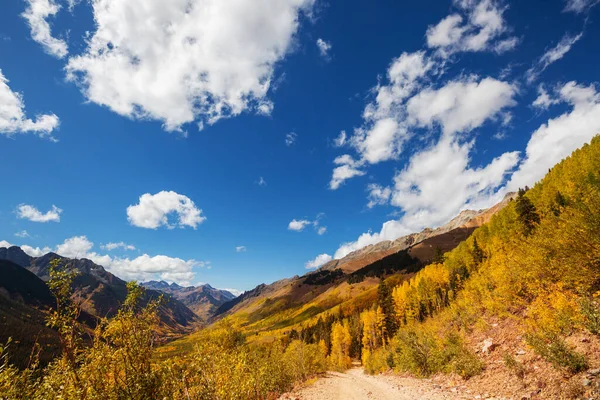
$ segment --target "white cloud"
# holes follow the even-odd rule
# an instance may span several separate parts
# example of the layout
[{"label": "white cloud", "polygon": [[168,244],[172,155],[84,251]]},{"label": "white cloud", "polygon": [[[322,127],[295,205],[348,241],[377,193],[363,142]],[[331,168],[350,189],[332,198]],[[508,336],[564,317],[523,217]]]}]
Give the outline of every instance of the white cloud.
[{"label": "white cloud", "polygon": [[296,231],[299,232],[304,230],[306,226],[307,226],[313,223],[312,222],[308,220],[299,220],[293,219],[288,225],[288,230]]},{"label": "white cloud", "polygon": [[236,289],[228,288],[219,288],[219,290],[223,290],[227,291],[231,293],[235,296],[239,296],[244,293],[244,291]]},{"label": "white cloud", "polygon": [[267,183],[263,177],[261,177],[263,176],[259,177],[259,179],[257,183],[260,186],[267,186]]},{"label": "white cloud", "polygon": [[346,131],[342,130],[338,136],[333,140],[334,147],[341,147],[345,145],[347,141],[347,135]]},{"label": "white cloud", "polygon": [[299,220],[293,219],[288,225],[288,230],[300,232],[304,230],[307,226],[312,225],[315,231],[318,235],[322,235],[326,233],[327,227],[321,225],[321,221],[325,214],[323,213],[319,213],[314,220],[303,219]]},{"label": "white cloud", "polygon": [[24,204],[20,204],[17,209],[17,217],[21,219],[27,219],[33,222],[38,222],[42,223],[51,222],[60,222],[60,216],[63,210],[53,205],[51,209],[45,213],[40,212],[35,206]]},{"label": "white cloud", "polygon": [[305,266],[306,269],[315,269],[332,260],[334,258],[333,257],[327,254],[320,254],[314,259],[306,263]]},{"label": "white cloud", "polygon": [[372,208],[377,205],[383,205],[388,203],[391,196],[392,190],[388,187],[384,187],[378,184],[369,184],[367,188],[369,192],[368,199],[369,201],[367,205],[368,208]]},{"label": "white cloud", "polygon": [[600,2],[600,0],[566,0],[565,11],[568,11],[578,13],[582,13],[587,11]]},{"label": "white cloud", "polygon": [[16,237],[23,238],[28,238],[32,237],[30,235],[26,230],[23,230],[16,233],[15,234]]},{"label": "white cloud", "polygon": [[508,190],[515,190],[526,185],[531,186],[545,175],[549,169],[600,132],[600,94],[593,85],[586,87],[573,82],[569,82],[558,89],[555,95],[558,100],[571,106],[571,110],[549,120],[538,128],[532,135],[526,149],[526,157],[519,167],[518,171],[514,173],[508,185]]},{"label": "white cloud", "polygon": [[66,240],[56,248],[56,253],[65,257],[72,258],[82,258],[89,253],[93,246],[93,242],[89,241],[86,236],[76,236],[78,237],[73,237]]},{"label": "white cloud", "polygon": [[329,58],[329,53],[332,47],[331,43],[319,38],[316,42],[320,55],[325,58]]},{"label": "white cloud", "polygon": [[110,242],[106,244],[100,246],[101,248],[105,250],[110,251],[117,249],[121,249],[131,251],[136,250],[136,248],[134,245],[126,244],[127,243],[120,241],[122,242]]},{"label": "white cloud", "polygon": [[8,248],[12,246],[12,244],[4,240],[1,240],[0,243],[0,248]]},{"label": "white cloud", "polygon": [[493,51],[500,53],[511,50],[518,44],[518,39],[504,36],[509,30],[504,19],[503,14],[506,8],[500,7],[495,0],[455,0],[454,3],[459,12],[446,17],[436,25],[428,28],[426,35],[428,47],[437,49],[440,56],[445,57],[457,52],[468,52]]},{"label": "white cloud", "polygon": [[26,20],[30,28],[33,40],[41,44],[45,51],[49,54],[58,58],[64,58],[68,53],[68,48],[66,42],[52,36],[50,26],[47,20],[48,18],[57,14],[61,7],[52,0],[26,0],[27,6],[25,11],[22,15]]},{"label": "white cloud", "polygon": [[338,165],[333,171],[332,178],[329,185],[331,190],[335,190],[339,188],[346,180],[356,176],[361,176],[366,174],[366,172],[359,169],[363,164],[360,162],[354,160],[351,156],[346,154],[338,157],[334,160],[334,164]]},{"label": "white cloud", "polygon": [[38,248],[40,247],[34,247],[27,245],[20,245],[21,249],[28,255],[32,257],[40,257],[50,252],[52,252],[52,249],[48,247]]},{"label": "white cloud", "polygon": [[348,179],[365,174],[364,167],[366,163],[373,164],[397,158],[401,154],[404,143],[412,137],[414,128],[426,128],[430,130],[439,125],[446,136],[459,132],[468,132],[483,125],[486,121],[502,115],[504,121],[511,116],[504,110],[516,104],[514,97],[518,91],[515,85],[488,77],[480,80],[474,76],[448,81],[440,89],[428,88],[413,93],[420,86],[417,82],[423,71],[418,68],[432,68],[422,53],[409,55],[404,54],[392,64],[388,73],[393,85],[379,87],[376,101],[368,105],[365,110],[366,125],[356,130],[350,141],[361,157],[358,161],[347,154],[334,159],[336,166],[329,187],[334,190],[338,188]]},{"label": "white cloud", "polygon": [[538,96],[532,104],[533,107],[545,110],[551,106],[559,103],[561,101],[558,99],[556,99],[550,96],[543,85],[538,86]]},{"label": "white cloud", "polygon": [[565,34],[558,44],[554,47],[546,51],[542,56],[526,73],[528,82],[532,82],[536,80],[541,73],[551,64],[563,58],[570,50],[574,44],[582,38],[583,32],[575,36],[567,34]]},{"label": "white cloud", "polygon": [[175,226],[169,223],[168,216],[173,213],[177,214],[179,227],[183,227],[188,226],[196,229],[196,227],[207,219],[202,215],[202,210],[197,207],[191,199],[184,195],[179,194],[173,191],[162,191],[153,195],[147,193],[140,196],[138,205],[132,205],[127,208],[128,221],[134,226],[151,229],[156,229],[163,225],[171,229]]},{"label": "white cloud", "polygon": [[236,246],[235,250],[237,250],[235,251],[239,253],[243,252],[246,252],[247,250],[246,246]]},{"label": "white cloud", "polygon": [[10,137],[16,133],[25,133],[29,132],[34,133],[41,137],[47,137],[52,139],[51,132],[59,126],[59,118],[53,114],[46,114],[38,115],[35,120],[26,118],[25,111],[25,105],[23,101],[23,95],[12,91],[8,84],[8,80],[3,74],[0,69],[0,133]]},{"label": "white cloud", "polygon": [[286,133],[285,143],[287,147],[291,146],[296,142],[297,138],[297,134],[295,132],[291,132],[287,134]]},{"label": "white cloud", "polygon": [[469,131],[480,126],[487,120],[496,116],[499,112],[507,107],[516,105],[514,98],[517,90],[514,85],[491,78],[486,78],[477,82],[475,76],[470,78],[451,81],[438,90],[426,89],[410,99],[407,106],[409,122],[413,125],[431,128],[434,123],[441,125],[443,133],[447,135],[457,132]]},{"label": "white cloud", "polygon": [[[443,134],[439,141],[433,146],[413,155],[405,169],[399,172],[394,179],[396,185],[390,190],[391,204],[400,208],[404,214],[400,219],[385,222],[379,232],[368,232],[361,235],[356,241],[345,243],[339,247],[334,256],[337,260],[365,246],[385,240],[392,240],[410,233],[419,231],[426,227],[435,227],[447,222],[459,213],[462,209],[469,208],[477,209],[489,206],[501,199],[502,194],[498,190],[505,180],[506,175],[517,165],[519,159],[518,152],[506,153],[492,161],[484,167],[474,168],[470,166],[470,155],[475,142],[461,142],[457,139]],[[381,197],[387,196],[384,189],[375,186],[375,191],[382,190]]]},{"label": "white cloud", "polygon": [[88,41],[88,46],[84,54],[70,58],[66,67],[68,79],[75,81],[80,85],[84,94],[90,101],[106,106],[116,113],[133,118],[162,120],[166,130],[179,130],[183,124],[200,120],[212,124],[222,118],[237,115],[245,111],[253,111],[264,114],[272,108],[267,97],[274,75],[275,66],[290,52],[295,35],[299,28],[301,14],[309,14],[315,0],[174,0],[170,1],[154,0],[92,0],[96,30]]}]

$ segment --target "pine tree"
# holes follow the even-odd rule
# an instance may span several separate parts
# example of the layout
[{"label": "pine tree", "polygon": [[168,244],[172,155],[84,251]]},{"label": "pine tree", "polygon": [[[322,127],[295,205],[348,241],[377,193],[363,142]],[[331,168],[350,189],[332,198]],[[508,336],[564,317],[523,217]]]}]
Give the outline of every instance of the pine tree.
[{"label": "pine tree", "polygon": [[381,307],[384,321],[384,333],[383,335],[386,343],[389,339],[394,336],[398,328],[397,320],[394,307],[394,303],[391,291],[382,277],[378,289],[378,306]]},{"label": "pine tree", "polygon": [[526,190],[522,189],[519,189],[518,196],[516,202],[516,210],[519,216],[519,219],[522,225],[525,236],[529,236],[532,232],[536,225],[540,222],[540,218],[535,206],[528,197],[525,196]]},{"label": "pine tree", "polygon": [[443,263],[445,259],[444,253],[440,246],[436,246],[434,250],[434,254],[432,259],[432,263],[439,264]]},{"label": "pine tree", "polygon": [[474,238],[473,246],[472,251],[473,258],[476,264],[480,264],[484,259],[485,255],[483,251],[479,245],[476,238]]}]

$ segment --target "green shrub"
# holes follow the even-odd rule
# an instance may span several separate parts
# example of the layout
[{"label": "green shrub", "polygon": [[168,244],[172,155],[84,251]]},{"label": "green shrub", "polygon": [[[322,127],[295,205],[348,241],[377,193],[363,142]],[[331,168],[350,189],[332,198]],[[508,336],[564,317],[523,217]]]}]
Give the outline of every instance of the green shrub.
[{"label": "green shrub", "polygon": [[557,367],[563,368],[572,373],[577,373],[587,369],[587,362],[584,356],[576,351],[563,340],[560,336],[552,334],[529,333],[525,337],[526,341],[534,350],[538,354]]},{"label": "green shrub", "polygon": [[394,359],[393,354],[388,347],[383,347],[375,350],[367,359],[364,365],[365,371],[370,374],[375,374],[385,372],[394,367]]},{"label": "green shrub", "polygon": [[585,327],[594,335],[600,335],[600,307],[597,301],[588,297],[583,297],[581,300],[580,305]]},{"label": "green shrub", "polygon": [[523,365],[519,362],[509,353],[503,353],[503,360],[506,367],[510,372],[520,379],[524,379],[525,375],[525,369]]}]

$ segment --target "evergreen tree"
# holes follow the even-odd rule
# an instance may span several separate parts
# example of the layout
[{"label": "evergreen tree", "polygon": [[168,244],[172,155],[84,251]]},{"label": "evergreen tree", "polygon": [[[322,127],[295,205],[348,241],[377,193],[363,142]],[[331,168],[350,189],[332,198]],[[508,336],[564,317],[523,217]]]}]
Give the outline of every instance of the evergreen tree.
[{"label": "evergreen tree", "polygon": [[532,232],[536,225],[540,222],[540,218],[535,206],[528,197],[525,196],[526,190],[522,189],[519,189],[518,196],[516,202],[516,210],[518,214],[520,222],[521,222],[525,236],[529,236]]},{"label": "evergreen tree", "polygon": [[381,309],[383,316],[383,335],[386,342],[396,333],[398,327],[392,294],[390,289],[382,277],[380,281],[378,289],[378,305]]},{"label": "evergreen tree", "polygon": [[440,246],[436,246],[434,250],[434,254],[432,259],[432,263],[440,264],[444,262],[445,259],[444,252],[441,248]]},{"label": "evergreen tree", "polygon": [[473,258],[476,264],[480,264],[484,259],[485,255],[483,251],[479,245],[476,238],[474,238],[473,246],[472,251]]}]

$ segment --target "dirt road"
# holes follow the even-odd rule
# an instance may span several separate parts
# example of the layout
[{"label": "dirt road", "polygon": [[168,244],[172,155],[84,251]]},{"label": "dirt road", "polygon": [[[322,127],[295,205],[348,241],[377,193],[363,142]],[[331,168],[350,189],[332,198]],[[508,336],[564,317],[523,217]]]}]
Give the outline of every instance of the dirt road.
[{"label": "dirt road", "polygon": [[364,399],[377,400],[407,400],[422,399],[435,400],[464,398],[456,394],[444,391],[427,380],[386,376],[374,376],[366,375],[361,368],[355,368],[344,373],[330,372],[324,377],[319,379],[313,384],[281,397],[280,400],[333,400],[337,399],[344,400],[360,400]]}]

